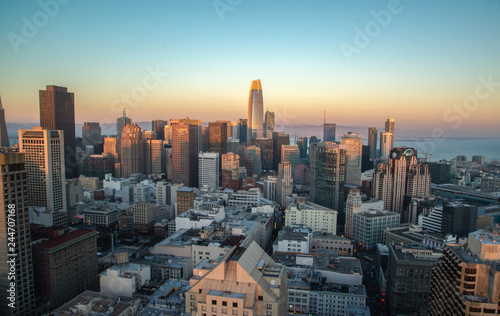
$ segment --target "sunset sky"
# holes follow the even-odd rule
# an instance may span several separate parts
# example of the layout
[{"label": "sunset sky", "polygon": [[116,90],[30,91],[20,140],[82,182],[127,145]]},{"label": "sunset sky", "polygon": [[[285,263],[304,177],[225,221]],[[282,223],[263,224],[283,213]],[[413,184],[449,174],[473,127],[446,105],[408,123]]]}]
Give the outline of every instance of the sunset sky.
[{"label": "sunset sky", "polygon": [[[345,0],[287,1],[216,0],[198,1],[69,1],[43,0],[39,1],[1,1],[0,6],[0,92],[7,122],[37,122],[39,118],[38,91],[48,85],[60,85],[75,93],[76,121],[114,122],[124,106],[134,121],[188,117],[205,121],[246,119],[249,86],[253,79],[262,79],[264,106],[275,112],[278,125],[322,124],[323,110],[327,110],[327,121],[341,125],[381,126],[388,117],[395,117],[399,128],[423,130],[440,127],[450,132],[479,130],[500,136],[500,0],[468,1],[349,1]],[[139,97],[128,106],[121,98],[134,93]]]}]

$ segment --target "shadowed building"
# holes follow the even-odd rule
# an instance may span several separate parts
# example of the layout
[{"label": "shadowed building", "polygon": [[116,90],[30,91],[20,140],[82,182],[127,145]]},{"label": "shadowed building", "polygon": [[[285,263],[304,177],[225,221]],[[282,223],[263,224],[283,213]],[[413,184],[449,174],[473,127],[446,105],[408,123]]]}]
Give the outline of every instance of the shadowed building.
[{"label": "shadowed building", "polygon": [[252,139],[259,138],[264,138],[263,127],[264,129],[263,120],[264,115],[263,108],[263,99],[262,88],[260,80],[253,80],[251,84],[249,96],[248,109],[247,121],[250,131],[250,135],[246,135]]},{"label": "shadowed building", "polygon": [[272,138],[272,134],[275,130],[275,114],[274,112],[266,111],[265,115],[264,128],[264,137],[267,138]]},{"label": "shadowed building", "polygon": [[98,122],[84,122],[83,126],[82,127],[82,147],[85,148],[85,146],[90,145],[94,145],[102,141],[101,130],[101,128]]},{"label": "shadowed building", "polygon": [[52,130],[64,130],[64,145],[65,167],[65,177],[69,179],[78,177],[78,166],[76,152],[75,123],[74,94],[67,91],[67,87],[61,87],[52,85],[48,85],[45,90],[39,90],[40,110],[40,127]]},{"label": "shadowed building", "polygon": [[395,128],[395,119],[391,118],[389,118],[385,123],[385,132],[390,133],[392,133],[392,141],[391,139],[390,149],[394,148],[394,144]]},{"label": "shadowed building", "polygon": [[123,129],[121,140],[121,177],[125,178],[129,178],[131,174],[138,173],[144,173],[144,144],[143,133],[141,128],[135,124],[128,124]]},{"label": "shadowed building", "polygon": [[[25,154],[19,153],[0,153],[0,189],[3,193],[0,197],[0,236],[0,255],[2,259],[0,263],[0,290],[2,294],[0,298],[0,314],[7,316],[28,316],[33,315],[35,304],[35,297],[33,279],[33,270],[28,207],[27,175],[25,167]],[[14,262],[14,274],[9,274],[11,262]],[[12,301],[8,298],[12,296],[16,299]],[[16,285],[11,288],[11,281]]]},{"label": "shadowed building", "polygon": [[356,133],[350,132],[342,136],[340,143],[346,145],[346,184],[360,186],[361,182],[361,176],[362,154],[362,144],[361,137]]},{"label": "shadowed building", "polygon": [[168,121],[162,120],[153,120],[152,123],[152,131],[155,132],[156,132],[157,137],[158,138],[156,139],[165,140],[165,136],[164,129],[165,131],[165,126],[168,126]]},{"label": "shadowed building", "polygon": [[215,122],[209,122],[209,136],[208,151],[211,152],[218,153],[221,155],[227,153],[227,142],[228,134],[227,132],[228,126],[227,122],[222,122],[219,121]]},{"label": "shadowed building", "polygon": [[370,149],[369,157],[372,159],[378,158],[377,151],[377,140],[378,132],[376,128],[374,127],[368,127],[368,145]]},{"label": "shadowed building", "polygon": [[177,123],[172,125],[172,163],[173,175],[172,180],[177,183],[182,183],[186,186],[193,187],[198,187],[198,143],[199,127],[200,126],[186,123]]},{"label": "shadowed building", "polygon": [[10,144],[7,130],[6,126],[4,109],[3,108],[1,98],[0,96],[0,146],[5,147],[10,147]]},{"label": "shadowed building", "polygon": [[272,134],[273,148],[273,170],[277,170],[278,169],[278,165],[282,160],[282,145],[290,145],[290,143],[289,134],[286,134],[282,132],[275,132]]}]

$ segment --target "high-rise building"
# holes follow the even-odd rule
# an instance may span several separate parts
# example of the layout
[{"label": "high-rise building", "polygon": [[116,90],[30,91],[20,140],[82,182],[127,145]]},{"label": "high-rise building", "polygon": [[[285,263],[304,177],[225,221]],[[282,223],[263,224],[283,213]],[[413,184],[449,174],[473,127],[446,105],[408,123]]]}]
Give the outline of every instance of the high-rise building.
[{"label": "high-rise building", "polygon": [[326,142],[334,142],[336,137],[336,124],[332,123],[328,123],[324,122],[323,131],[323,141]]},{"label": "high-rise building", "polygon": [[0,255],[1,259],[0,264],[0,290],[2,294],[0,298],[0,314],[8,316],[29,316],[34,314],[35,306],[35,297],[33,279],[33,269],[28,204],[27,175],[25,165],[25,153],[8,153],[2,152],[0,156],[0,196],[0,234]]},{"label": "high-rise building", "polygon": [[154,204],[149,203],[139,202],[133,206],[131,210],[133,214],[133,220],[134,232],[141,234],[152,234],[154,230],[155,219],[155,208]]},{"label": "high-rise building", "polygon": [[377,151],[377,140],[378,132],[376,128],[377,127],[368,127],[368,145],[370,149],[370,156],[369,154],[370,159],[373,159],[378,158]]},{"label": "high-rise building", "polygon": [[102,141],[101,130],[101,126],[100,128],[99,122],[84,122],[83,126],[82,127],[82,147],[85,148],[85,146],[90,145],[94,145]]},{"label": "high-rise building", "polygon": [[21,152],[25,153],[25,163],[27,174],[27,182],[29,194],[28,199],[29,206],[39,207],[43,207],[53,214],[53,225],[60,226],[67,226],[67,215],[60,217],[56,215],[62,211],[63,213],[67,212],[66,198],[65,171],[64,165],[65,160],[64,153],[64,132],[60,130],[56,131],[36,127],[32,130],[19,130],[19,147]]},{"label": "high-rise building", "polygon": [[182,183],[186,186],[193,187],[198,187],[198,144],[199,126],[197,125],[186,123],[177,123],[172,125],[172,157],[173,175],[172,180],[177,183]]},{"label": "high-rise building", "polygon": [[120,141],[121,139],[121,134],[122,136],[123,128],[127,125],[132,124],[132,119],[126,116],[126,111],[124,108],[122,117],[117,118],[117,136]]},{"label": "high-rise building", "polygon": [[196,195],[194,188],[186,187],[182,187],[177,190],[176,203],[177,203],[176,210],[176,216],[180,215],[193,208],[194,208],[194,202]]},{"label": "high-rise building", "polygon": [[392,138],[390,146],[391,149],[394,148],[395,127],[395,119],[393,118],[389,118],[385,123],[385,132],[388,133],[392,133]]},{"label": "high-rise building", "polygon": [[239,155],[232,153],[228,153],[221,156],[221,163],[222,183],[221,185],[223,189],[228,188],[235,189],[233,190],[238,190],[240,186],[239,175],[239,169],[240,165],[239,160]]},{"label": "high-rise building", "polygon": [[0,97],[0,146],[5,147],[10,147],[10,143],[7,130],[5,119],[5,115],[1,99],[1,95]]},{"label": "high-rise building", "polygon": [[162,139],[146,139],[144,142],[144,160],[143,158],[144,166],[144,173],[148,175],[151,174],[164,174],[166,171],[166,164],[165,153]]},{"label": "high-rise building", "polygon": [[226,122],[216,121],[218,122],[209,122],[209,133],[208,152],[215,152],[221,155],[227,153],[227,140],[228,136],[227,131],[228,127]]},{"label": "high-rise building", "polygon": [[238,122],[238,136],[240,144],[249,145],[250,143],[249,141],[248,143],[249,135],[249,130],[247,122],[247,119],[239,119]]},{"label": "high-rise building", "polygon": [[[311,148],[310,189],[310,198],[312,202],[329,208],[338,211],[340,216],[344,214],[344,193],[346,165],[346,146],[339,144],[326,142],[328,143],[312,143]],[[344,225],[344,218],[339,217],[339,224]]]},{"label": "high-rise building", "polygon": [[370,210],[354,213],[352,219],[353,225],[352,232],[353,236],[352,239],[360,243],[360,246],[366,249],[370,249],[379,243],[383,243],[384,235],[384,231],[389,228],[400,227],[400,214],[394,212],[374,210]]},{"label": "high-rise building", "polygon": [[307,159],[308,157],[308,138],[306,137],[300,137],[297,142],[297,144],[299,148],[300,159]]},{"label": "high-rise building", "polygon": [[249,96],[247,121],[250,131],[250,135],[246,135],[252,139],[259,138],[264,138],[263,127],[263,119],[264,115],[263,108],[263,98],[261,82],[260,80],[253,80],[251,84]]},{"label": "high-rise building", "polygon": [[362,155],[362,144],[361,137],[356,133],[350,132],[342,136],[340,143],[346,145],[346,184],[351,185],[359,186],[361,183],[361,177]]},{"label": "high-rise building", "polygon": [[391,152],[393,143],[393,134],[389,132],[382,132],[380,136],[380,158],[384,160],[388,159],[389,157],[389,153]]},{"label": "high-rise building", "polygon": [[298,145],[284,145],[282,146],[281,147],[281,162],[287,162],[291,163],[293,170],[300,162],[300,153]]},{"label": "high-rise building", "polygon": [[32,231],[32,238],[34,243],[33,248],[34,282],[36,295],[40,300],[40,304],[50,304],[51,307],[57,307],[86,290],[96,290],[98,286],[97,238],[98,232],[93,229],[63,229],[55,227],[48,228],[40,227]]},{"label": "high-rise building", "polygon": [[275,132],[272,134],[273,148],[273,170],[277,170],[278,166],[282,159],[281,155],[282,151],[282,145],[290,145],[290,143],[289,134],[286,134],[282,132]]},{"label": "high-rise building", "polygon": [[39,90],[40,108],[40,127],[52,130],[64,130],[64,136],[65,175],[67,179],[78,177],[78,165],[76,153],[75,124],[74,94],[67,91],[67,87],[61,87],[52,85],[48,85],[45,90]]},{"label": "high-rise building", "polygon": [[273,143],[273,139],[261,138],[257,139],[253,139],[252,141],[252,145],[254,145],[260,148],[261,150],[261,154],[262,170],[272,170],[273,168],[273,150],[274,152]]},{"label": "high-rise building", "polygon": [[345,224],[344,229],[345,227],[344,234],[346,238],[352,239],[354,238],[353,229],[353,218],[354,214],[360,213],[362,210],[362,201],[359,188],[352,188],[349,192],[346,202],[346,217]]},{"label": "high-rise building", "polygon": [[165,136],[164,129],[165,131],[165,126],[168,126],[168,121],[162,120],[153,120],[152,123],[152,131],[157,133],[157,139],[164,140],[165,140]]},{"label": "high-rise building", "polygon": [[261,152],[261,148],[254,145],[245,148],[243,154],[243,164],[247,170],[249,176],[256,175],[259,179],[262,175],[262,169]]},{"label": "high-rise building", "polygon": [[276,194],[277,202],[284,206],[286,203],[286,197],[291,196],[293,192],[293,188],[292,165],[290,162],[283,162],[278,164],[278,175],[276,187]]},{"label": "high-rise building", "polygon": [[391,315],[427,315],[429,306],[429,294],[432,271],[438,260],[442,255],[441,251],[436,251],[424,246],[404,245],[389,244],[389,254],[387,278],[387,293]]},{"label": "high-rise building", "polygon": [[417,152],[415,149],[406,147],[399,147],[391,150],[389,160],[385,163],[379,163],[376,168],[373,180],[373,198],[384,201],[385,209],[393,212],[400,213],[402,221],[406,223],[409,219],[409,215],[404,208],[405,196],[422,197],[428,197],[430,194],[430,174],[427,165],[418,163],[417,158]]},{"label": "high-rise building", "polygon": [[287,276],[285,266],[276,263],[256,242],[252,242],[247,249],[235,247],[223,257],[215,261],[204,260],[202,265],[198,265],[193,272],[193,276],[190,281],[191,287],[185,294],[186,301],[185,315],[254,315],[268,315],[272,316],[287,315]]},{"label": "high-rise building", "polygon": [[443,255],[433,270],[429,295],[429,315],[433,316],[442,315],[498,315],[500,291],[500,271],[498,267],[500,260],[500,230],[481,230],[469,234],[466,246],[458,244],[447,244],[444,248]]},{"label": "high-rise building", "polygon": [[211,152],[203,153],[199,152],[198,157],[199,184],[200,188],[205,185],[211,188],[218,188],[220,185],[220,154]]},{"label": "high-rise building", "polygon": [[267,138],[272,138],[272,135],[275,130],[275,113],[267,110],[265,114],[264,127],[264,137]]},{"label": "high-rise building", "polygon": [[121,177],[125,178],[129,178],[131,174],[138,173],[144,173],[144,145],[143,132],[141,128],[135,124],[128,124],[123,129],[121,140]]}]

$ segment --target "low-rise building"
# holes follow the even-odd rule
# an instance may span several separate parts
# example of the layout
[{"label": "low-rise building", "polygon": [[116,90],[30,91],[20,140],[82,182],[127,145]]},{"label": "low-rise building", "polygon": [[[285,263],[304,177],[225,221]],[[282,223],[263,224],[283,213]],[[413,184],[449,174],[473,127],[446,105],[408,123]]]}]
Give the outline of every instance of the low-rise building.
[{"label": "low-rise building", "polygon": [[100,291],[103,295],[133,297],[133,294],[151,279],[151,270],[149,265],[138,264],[134,263],[127,263],[123,264],[119,264],[111,267],[99,274],[100,282]]}]

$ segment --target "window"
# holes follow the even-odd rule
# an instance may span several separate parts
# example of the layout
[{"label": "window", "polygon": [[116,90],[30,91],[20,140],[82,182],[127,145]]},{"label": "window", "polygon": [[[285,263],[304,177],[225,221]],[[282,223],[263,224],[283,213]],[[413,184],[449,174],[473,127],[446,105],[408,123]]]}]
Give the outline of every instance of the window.
[{"label": "window", "polygon": [[258,300],[261,301],[263,300],[263,296],[258,296]]},{"label": "window", "polygon": [[227,301],[222,301],[222,306],[227,306]]},{"label": "window", "polygon": [[272,304],[267,304],[267,309],[272,309]]},{"label": "window", "polygon": [[216,305],[217,303],[217,301],[216,300],[212,300],[212,305]]}]

